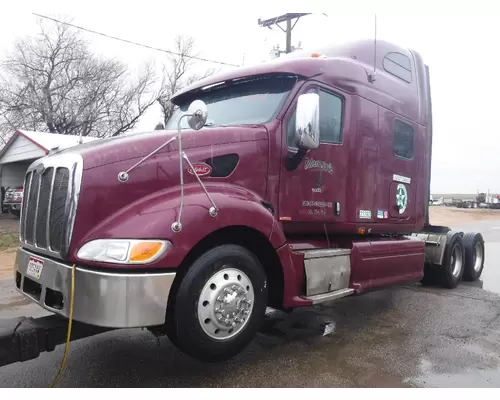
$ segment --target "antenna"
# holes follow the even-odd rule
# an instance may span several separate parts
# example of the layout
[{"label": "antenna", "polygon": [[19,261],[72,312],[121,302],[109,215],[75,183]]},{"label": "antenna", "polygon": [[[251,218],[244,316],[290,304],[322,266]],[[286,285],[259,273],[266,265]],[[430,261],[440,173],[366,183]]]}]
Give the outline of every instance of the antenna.
[{"label": "antenna", "polygon": [[374,18],[374,50],[373,69],[373,73],[368,75],[368,80],[370,83],[374,83],[376,79],[376,67],[377,47],[377,16],[375,13]]},{"label": "antenna", "polygon": [[374,75],[376,71],[376,63],[377,45],[377,16],[375,13],[374,18]]}]

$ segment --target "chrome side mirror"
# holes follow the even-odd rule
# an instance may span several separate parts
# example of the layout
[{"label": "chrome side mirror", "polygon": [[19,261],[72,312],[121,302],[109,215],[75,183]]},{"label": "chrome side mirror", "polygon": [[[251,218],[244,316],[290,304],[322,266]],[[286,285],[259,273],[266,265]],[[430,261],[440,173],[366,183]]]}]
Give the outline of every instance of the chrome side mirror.
[{"label": "chrome side mirror", "polygon": [[296,143],[299,149],[310,150],[315,149],[319,147],[319,94],[315,93],[305,93],[300,95],[297,102],[295,135]]},{"label": "chrome side mirror", "polygon": [[200,100],[194,100],[190,105],[187,111],[188,116],[188,124],[192,130],[199,130],[205,126],[208,116],[208,112],[206,104]]}]

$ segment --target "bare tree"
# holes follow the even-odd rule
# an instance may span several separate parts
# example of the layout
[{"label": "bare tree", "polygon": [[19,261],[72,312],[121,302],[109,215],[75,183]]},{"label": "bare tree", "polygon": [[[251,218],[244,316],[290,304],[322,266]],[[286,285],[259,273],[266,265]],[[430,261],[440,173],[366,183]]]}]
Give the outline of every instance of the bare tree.
[{"label": "bare tree", "polygon": [[192,70],[196,64],[195,57],[199,54],[195,52],[195,42],[193,37],[178,35],[175,39],[175,44],[173,52],[177,53],[168,56],[168,63],[163,68],[166,79],[165,89],[163,95],[157,98],[162,110],[165,126],[172,115],[176,107],[170,100],[175,93],[197,81],[212,75],[218,71],[214,68],[205,69],[203,73],[193,73]]},{"label": "bare tree", "polygon": [[165,80],[159,83],[152,64],[147,64],[137,78],[133,79],[126,65],[119,61],[95,55],[89,50],[87,42],[80,37],[79,32],[63,24],[52,25],[50,30],[41,21],[38,35],[15,42],[13,51],[2,64],[2,75],[0,79],[0,130],[13,129],[39,130],[63,134],[103,137],[116,136],[133,128],[139,119],[146,111],[163,93]]}]

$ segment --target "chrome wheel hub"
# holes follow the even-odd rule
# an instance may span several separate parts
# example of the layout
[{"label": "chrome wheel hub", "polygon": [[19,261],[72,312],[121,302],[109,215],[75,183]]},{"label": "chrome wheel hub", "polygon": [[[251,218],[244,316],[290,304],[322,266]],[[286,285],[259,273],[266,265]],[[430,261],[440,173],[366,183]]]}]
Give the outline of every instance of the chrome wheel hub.
[{"label": "chrome wheel hub", "polygon": [[247,323],[251,315],[253,309],[254,295],[254,290],[251,282],[247,275],[237,269],[228,267],[223,269],[212,276],[206,283],[201,292],[198,303],[198,317],[200,325],[206,334],[213,339],[222,340],[226,340],[231,338],[240,332]]},{"label": "chrome wheel hub", "polygon": [[455,278],[458,277],[462,268],[463,260],[461,249],[459,245],[455,245],[452,252],[451,258],[451,262],[452,273]]},{"label": "chrome wheel hub", "polygon": [[476,272],[480,270],[483,260],[483,248],[480,242],[476,243],[475,250],[473,258],[474,269]]}]

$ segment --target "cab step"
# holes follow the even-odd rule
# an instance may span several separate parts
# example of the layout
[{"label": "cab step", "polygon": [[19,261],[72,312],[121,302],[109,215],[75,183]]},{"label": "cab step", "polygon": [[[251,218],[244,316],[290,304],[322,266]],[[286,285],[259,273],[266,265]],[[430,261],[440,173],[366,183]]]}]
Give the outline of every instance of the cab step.
[{"label": "cab step", "polygon": [[345,297],[349,296],[355,293],[354,289],[349,288],[347,289],[343,289],[336,291],[328,293],[320,294],[312,296],[308,296],[304,297],[306,299],[312,301],[313,306],[314,305],[331,301],[339,299]]}]

